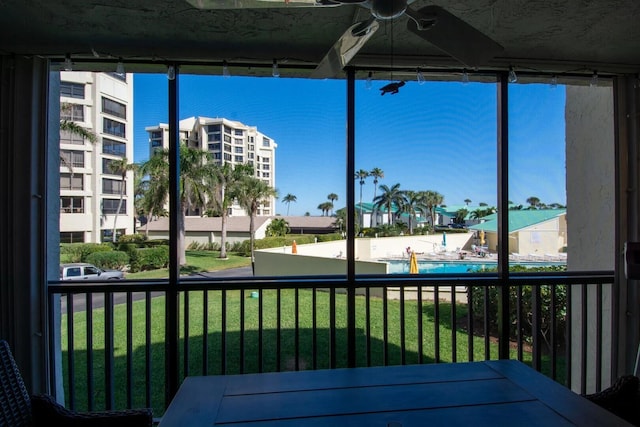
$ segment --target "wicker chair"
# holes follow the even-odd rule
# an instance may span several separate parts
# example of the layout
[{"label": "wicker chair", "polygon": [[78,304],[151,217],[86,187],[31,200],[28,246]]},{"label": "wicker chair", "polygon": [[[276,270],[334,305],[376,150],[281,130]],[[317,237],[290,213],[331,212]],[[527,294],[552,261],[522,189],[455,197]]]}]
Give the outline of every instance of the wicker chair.
[{"label": "wicker chair", "polygon": [[152,427],[152,415],[151,410],[145,409],[93,412],[78,412],[67,410],[56,402],[51,396],[43,395],[29,396],[17,366],[6,341],[0,339],[0,427],[13,427],[55,425],[61,425],[73,427],[87,426]]},{"label": "wicker chair", "polygon": [[597,393],[586,395],[584,397],[631,423],[636,426],[640,426],[640,392],[639,388],[640,380],[635,375],[626,375],[621,377],[612,385],[608,388]]}]

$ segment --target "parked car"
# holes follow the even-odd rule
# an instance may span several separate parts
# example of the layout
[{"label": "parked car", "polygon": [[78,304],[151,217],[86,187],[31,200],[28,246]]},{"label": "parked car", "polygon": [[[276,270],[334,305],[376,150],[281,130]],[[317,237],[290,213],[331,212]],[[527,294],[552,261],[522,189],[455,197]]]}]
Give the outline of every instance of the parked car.
[{"label": "parked car", "polygon": [[68,264],[60,264],[60,280],[75,281],[85,280],[90,281],[94,281],[119,280],[124,278],[124,272],[117,270],[103,270],[91,264],[85,263],[72,263]]}]

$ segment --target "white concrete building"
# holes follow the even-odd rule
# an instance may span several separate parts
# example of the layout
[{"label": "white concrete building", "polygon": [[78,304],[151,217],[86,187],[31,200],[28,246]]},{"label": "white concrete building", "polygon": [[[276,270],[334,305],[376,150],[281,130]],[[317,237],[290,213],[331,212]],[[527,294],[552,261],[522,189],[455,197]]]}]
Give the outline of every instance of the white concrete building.
[{"label": "white concrete building", "polygon": [[[273,139],[258,131],[256,127],[223,118],[191,117],[180,121],[180,142],[186,142],[188,146],[208,151],[218,164],[248,164],[253,166],[256,177],[266,182],[270,187],[275,188],[276,178],[275,174],[276,166],[275,152],[277,145]],[[150,157],[156,149],[167,148],[169,143],[168,125],[162,123],[156,126],[145,127],[149,134],[150,150]],[[258,208],[257,216],[268,216],[275,215],[276,198],[272,197]],[[245,211],[235,203],[230,209],[229,216],[242,216],[246,215]],[[196,209],[191,214],[200,216],[200,211]]]},{"label": "white concrete building", "polygon": [[[133,78],[131,74],[122,75],[111,73],[72,72],[60,72],[61,120],[69,120],[95,134],[98,140],[94,143],[67,131],[60,131],[60,243],[67,243],[111,241],[114,227],[114,220],[117,235],[133,233],[135,213],[134,205],[133,172],[128,172],[125,181],[109,169],[110,162],[125,158],[131,163],[133,159]],[[116,218],[122,186],[124,186],[124,195],[122,207]]]}]

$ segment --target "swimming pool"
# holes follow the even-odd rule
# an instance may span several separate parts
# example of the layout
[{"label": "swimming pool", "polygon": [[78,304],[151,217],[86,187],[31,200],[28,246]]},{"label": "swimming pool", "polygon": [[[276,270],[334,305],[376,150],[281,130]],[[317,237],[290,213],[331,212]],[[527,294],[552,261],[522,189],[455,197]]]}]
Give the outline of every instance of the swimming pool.
[{"label": "swimming pool", "polygon": [[[444,273],[459,273],[480,272],[486,269],[495,269],[497,265],[496,261],[468,262],[454,261],[432,260],[418,260],[419,273],[423,274]],[[389,267],[389,274],[409,274],[409,260],[382,260],[388,263]],[[558,262],[547,262],[543,263],[535,262],[519,262],[516,264],[528,267],[534,267],[558,265],[565,265],[564,263]]]}]

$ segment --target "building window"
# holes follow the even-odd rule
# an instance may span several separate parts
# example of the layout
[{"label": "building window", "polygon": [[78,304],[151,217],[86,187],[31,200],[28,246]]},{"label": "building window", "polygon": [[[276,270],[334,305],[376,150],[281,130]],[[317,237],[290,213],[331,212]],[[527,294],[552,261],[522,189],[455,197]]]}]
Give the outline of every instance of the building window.
[{"label": "building window", "polygon": [[80,122],[84,122],[84,106],[79,104],[75,104],[63,103],[60,109],[60,120],[66,120]]},{"label": "building window", "polygon": [[83,174],[60,173],[60,190],[83,190]]},{"label": "building window", "polygon": [[249,142],[254,143],[254,137],[252,136],[249,137]]},{"label": "building window", "polygon": [[270,215],[270,210],[268,209],[264,209],[262,214],[265,215]]},{"label": "building window", "polygon": [[112,135],[119,137],[126,138],[126,127],[125,123],[123,123],[106,118],[103,118],[103,132]]},{"label": "building window", "polygon": [[269,138],[263,136],[262,146],[265,147],[269,147],[271,142]]},{"label": "building window", "polygon": [[151,147],[154,148],[160,148],[164,145],[163,144],[161,140],[152,140],[151,143]]},{"label": "building window", "polygon": [[270,173],[268,172],[263,172],[262,175],[263,178],[268,178],[270,177]]},{"label": "building window", "polygon": [[244,131],[241,129],[234,129],[234,135],[238,136],[242,136],[244,135]]},{"label": "building window", "polygon": [[60,232],[60,243],[85,243],[84,239],[85,235],[84,231],[76,231],[74,232]]},{"label": "building window", "polygon": [[212,158],[215,160],[220,160],[221,158],[221,153],[219,152],[216,152],[212,153]]},{"label": "building window", "polygon": [[103,148],[102,150],[103,154],[109,154],[118,156],[123,157],[126,155],[126,144],[122,142],[117,141],[106,138],[103,138]]},{"label": "building window", "polygon": [[226,135],[224,135],[224,142],[229,143],[231,143],[232,140],[230,136]]},{"label": "building window", "polygon": [[114,163],[118,160],[114,159],[104,158],[102,160],[102,174],[120,175],[120,173],[117,169],[114,169]]},{"label": "building window", "polygon": [[251,151],[254,151],[255,149],[255,148],[254,144],[249,144],[248,148],[250,152]]},{"label": "building window", "polygon": [[224,132],[228,134],[231,134],[232,132],[231,128],[225,125],[224,128]]},{"label": "building window", "polygon": [[61,166],[65,166],[71,168],[79,168],[84,167],[84,151],[66,150],[61,150],[60,153]]},{"label": "building window", "polygon": [[110,115],[126,119],[126,105],[115,101],[108,98],[102,97],[102,112]]},{"label": "building window", "polygon": [[243,154],[243,147],[234,147],[234,152],[237,154]]},{"label": "building window", "polygon": [[232,150],[231,145],[229,144],[224,144],[224,151],[227,152],[231,152]]},{"label": "building window", "polygon": [[263,164],[262,167],[263,170],[270,170],[270,165],[268,164]]},{"label": "building window", "polygon": [[103,194],[122,194],[126,194],[126,190],[125,181],[103,178],[102,181],[102,190]]},{"label": "building window", "polygon": [[64,97],[68,97],[72,98],[83,99],[85,98],[85,85],[77,83],[67,82],[62,81],[60,84],[60,95]]},{"label": "building window", "polygon": [[84,145],[84,138],[80,135],[65,130],[61,130],[60,133],[60,143],[63,144]]},{"label": "building window", "polygon": [[[111,229],[104,229],[102,230],[101,231],[101,242],[112,242],[113,240],[113,230]],[[116,241],[121,236],[125,234],[125,229],[116,229]]]},{"label": "building window", "polygon": [[263,157],[262,160],[265,163],[270,163],[270,158],[268,157]]},{"label": "building window", "polygon": [[209,151],[220,151],[221,149],[221,143],[212,143],[208,144]]},{"label": "building window", "polygon": [[[102,199],[102,214],[116,214],[120,200],[118,199]],[[126,200],[123,200],[121,208],[119,214],[126,214]]]},{"label": "building window", "polygon": [[238,145],[242,145],[244,144],[244,140],[240,138],[234,138],[234,144]]},{"label": "building window", "polygon": [[248,158],[250,159],[254,159],[254,153],[250,152],[249,154],[248,152]]},{"label": "building window", "polygon": [[84,213],[84,197],[76,197],[60,196],[60,213]]},{"label": "building window", "polygon": [[229,161],[229,163],[232,159],[232,155],[227,153],[224,153],[224,159],[225,161]]},{"label": "building window", "polygon": [[244,157],[242,156],[234,156],[234,161],[237,163],[243,163],[244,161]]}]

